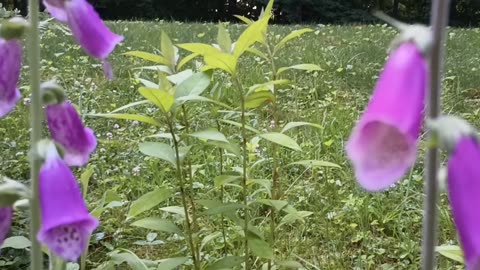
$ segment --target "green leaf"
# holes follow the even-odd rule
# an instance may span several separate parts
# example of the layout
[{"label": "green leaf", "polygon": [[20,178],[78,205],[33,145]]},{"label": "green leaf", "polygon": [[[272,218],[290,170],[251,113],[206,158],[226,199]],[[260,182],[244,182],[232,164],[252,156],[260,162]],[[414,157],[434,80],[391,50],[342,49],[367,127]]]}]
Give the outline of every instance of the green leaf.
[{"label": "green leaf", "polygon": [[85,198],[87,193],[90,179],[94,172],[94,167],[92,166],[90,166],[82,173],[80,177],[80,181],[82,192],[83,198]]},{"label": "green leaf", "polygon": [[234,50],[234,57],[238,58],[252,45],[257,42],[262,42],[264,41],[270,16],[266,16],[259,20],[248,26],[246,30],[241,34],[236,43]]},{"label": "green leaf", "polygon": [[229,143],[229,142],[225,136],[225,135],[218,131],[214,129],[207,129],[209,130],[205,130],[192,133],[190,136],[195,137],[202,140],[208,140],[224,142]]},{"label": "green leaf", "polygon": [[200,55],[201,54],[195,53],[193,53],[185,57],[181,60],[180,61],[177,66],[177,70],[181,70],[184,65],[185,65],[196,57]]},{"label": "green leaf", "polygon": [[173,71],[175,70],[176,62],[175,48],[171,40],[168,36],[164,31],[162,31],[161,36],[161,50],[164,57],[167,62],[167,64],[172,70]]},{"label": "green leaf", "polygon": [[276,262],[277,265],[290,269],[294,269],[303,268],[303,265],[298,262],[294,261],[280,261]]},{"label": "green leaf", "polygon": [[254,23],[255,22],[250,19],[244,16],[239,15],[235,15],[233,16],[237,18],[248,25],[250,25]]},{"label": "green leaf", "polygon": [[140,51],[132,51],[122,54],[125,55],[132,56],[143,59],[149,61],[165,65],[168,65],[168,61],[163,57],[162,56],[146,52]]},{"label": "green leaf", "polygon": [[92,270],[116,270],[116,264],[112,261],[108,260],[110,261],[105,262],[101,264]]},{"label": "green leaf", "polygon": [[204,213],[206,215],[214,215],[223,213],[227,212],[236,211],[236,210],[245,208],[245,205],[236,203],[225,203],[218,205],[218,206],[207,209]]},{"label": "green leaf", "polygon": [[111,259],[117,264],[121,264],[125,262],[130,266],[132,270],[149,270],[149,269],[141,259],[132,252],[130,250],[124,249],[118,249],[118,250],[110,254]]},{"label": "green leaf", "polygon": [[285,224],[290,224],[296,222],[294,221],[299,221],[303,223],[305,223],[305,222],[304,218],[313,214],[313,212],[305,211],[298,211],[294,210],[296,211],[291,211],[286,215],[282,218],[278,226],[276,227],[280,227]]},{"label": "green leaf", "polygon": [[231,183],[237,181],[241,179],[241,176],[237,175],[218,175],[220,176],[216,176],[214,180],[214,186],[217,188],[229,183]]},{"label": "green leaf", "polygon": [[263,138],[272,142],[280,145],[294,150],[301,151],[301,147],[290,137],[281,133],[272,132],[270,133],[259,134],[259,136]]},{"label": "green leaf", "polygon": [[436,251],[443,256],[450,259],[463,264],[464,262],[464,257],[463,252],[460,246],[454,245],[441,245],[443,246],[438,246],[436,247]]},{"label": "green leaf", "polygon": [[269,259],[273,259],[274,257],[273,249],[271,248],[267,242],[254,236],[249,235],[248,238],[248,245],[253,254],[261,258]]},{"label": "green leaf", "polygon": [[245,108],[250,109],[258,108],[259,107],[267,103],[271,103],[275,101],[275,96],[272,92],[268,90],[263,90],[265,91],[252,92],[254,93],[248,94],[245,98]]},{"label": "green leaf", "polygon": [[228,105],[224,103],[211,99],[201,96],[193,95],[189,95],[187,96],[183,96],[176,99],[176,103],[177,102],[180,104],[184,103],[182,102],[196,101],[207,102],[212,103],[218,105],[227,109],[231,109],[232,108]]},{"label": "green leaf", "polygon": [[287,67],[283,67],[278,69],[277,74],[278,75],[288,70],[294,69],[298,70],[313,71],[323,71],[323,70],[320,66],[313,64],[298,64],[300,65],[295,65]]},{"label": "green leaf", "polygon": [[277,80],[269,81],[265,83],[259,84],[254,85],[250,87],[248,92],[246,93],[249,94],[258,90],[270,90],[269,87],[275,85],[282,85],[292,83],[288,80],[282,79],[281,80]]},{"label": "green leaf", "polygon": [[153,118],[147,116],[134,114],[87,114],[87,116],[94,117],[100,117],[114,119],[131,120],[135,120],[141,122],[150,124],[155,126],[162,127],[161,123],[156,120]]},{"label": "green leaf", "polygon": [[293,162],[287,165],[287,166],[294,165],[301,165],[309,167],[327,167],[342,168],[337,164],[326,161],[316,160],[304,160],[300,161]]},{"label": "green leaf", "polygon": [[228,143],[217,141],[210,141],[206,143],[209,145],[213,145],[213,146],[222,148],[228,151],[238,157],[241,158],[242,156],[240,148],[235,144],[233,144],[229,142]]},{"label": "green leaf", "polygon": [[298,127],[303,126],[308,126],[315,127],[320,129],[324,128],[321,125],[313,123],[305,122],[288,122],[283,128],[281,132],[281,133],[285,133],[287,130]]},{"label": "green leaf", "polygon": [[136,70],[150,70],[170,74],[172,73],[171,69],[167,66],[163,65],[154,65],[152,66],[144,66],[136,68],[133,69]]},{"label": "green leaf", "polygon": [[179,215],[183,217],[185,217],[185,215],[184,208],[180,206],[167,206],[169,207],[164,207],[160,208],[160,210],[166,212],[175,214]]},{"label": "green leaf", "polygon": [[232,46],[232,42],[229,34],[225,28],[223,24],[224,23],[220,23],[219,22],[218,27],[217,41],[222,51],[226,53],[230,53],[231,51]]},{"label": "green leaf", "polygon": [[215,232],[213,233],[208,235],[203,238],[201,242],[200,250],[201,252],[204,247],[206,245],[213,240],[223,235],[222,234],[221,232]]},{"label": "green leaf", "polygon": [[148,100],[152,103],[156,105],[158,107],[164,112],[169,112],[172,107],[174,103],[174,99],[173,95],[165,91],[159,89],[155,89],[143,87],[139,87],[139,93]]},{"label": "green leaf", "polygon": [[250,179],[247,181],[247,185],[256,184],[260,185],[261,186],[265,189],[269,196],[270,197],[272,197],[271,190],[272,181],[271,180],[263,179]]},{"label": "green leaf", "polygon": [[156,231],[160,231],[179,234],[180,235],[182,235],[182,231],[171,221],[167,220],[157,217],[149,217],[136,221],[130,225],[132,226],[139,227],[147,229]]},{"label": "green leaf", "polygon": [[168,162],[174,167],[176,168],[177,164],[176,163],[176,157],[175,152],[170,145],[164,143],[154,142],[144,142],[139,144],[139,148],[142,153],[148,156],[156,157]]},{"label": "green leaf", "polygon": [[31,246],[31,241],[27,238],[23,236],[15,236],[7,238],[6,238],[0,248],[0,249],[7,248],[19,249],[23,249],[27,248]]},{"label": "green leaf", "polygon": [[276,211],[280,211],[285,207],[289,204],[288,203],[287,201],[279,200],[261,199],[255,201],[258,203],[259,203],[267,205],[275,208]]},{"label": "green leaf", "polygon": [[139,105],[147,104],[150,102],[147,100],[140,100],[142,101],[133,102],[116,109],[109,114],[113,114],[127,109],[135,107]]},{"label": "green leaf", "polygon": [[[242,127],[241,123],[236,122],[234,121],[221,119],[220,121],[224,123],[228,124],[238,127],[242,128],[240,127]],[[247,125],[244,127],[248,130],[257,134],[260,134],[260,131],[250,126]]]},{"label": "green leaf", "polygon": [[235,256],[227,256],[223,258],[218,260],[211,264],[206,267],[206,270],[222,270],[233,269],[238,266],[240,266],[243,261],[244,261],[243,257]]},{"label": "green leaf", "polygon": [[[193,75],[193,71],[191,69],[187,69],[185,70],[166,77],[168,80],[175,85],[177,85],[181,83]],[[157,86],[156,88],[158,88]]]},{"label": "green leaf", "polygon": [[186,257],[178,257],[176,258],[170,258],[163,260],[162,261],[158,266],[156,270],[173,270],[175,269],[186,262],[190,258]]},{"label": "green leaf", "polygon": [[188,96],[192,95],[197,96],[203,93],[207,89],[210,84],[211,80],[210,76],[204,72],[200,72],[192,75],[178,85],[177,85],[175,93],[175,99],[177,99],[184,96]]},{"label": "green leaf", "polygon": [[203,56],[213,54],[218,54],[222,53],[219,50],[212,46],[208,44],[200,43],[186,43],[182,44],[178,44],[177,46],[181,48],[191,52],[196,53]]},{"label": "green leaf", "polygon": [[218,53],[204,55],[204,58],[205,64],[213,68],[218,69],[225,71],[231,75],[235,74],[236,70],[237,60],[233,55],[221,52],[216,52]]},{"label": "green leaf", "polygon": [[304,34],[309,32],[313,32],[313,30],[309,28],[305,28],[303,29],[295,30],[293,31],[285,37],[275,46],[274,50],[274,54],[284,46],[285,46],[285,44],[293,39],[297,38]]},{"label": "green leaf", "polygon": [[155,190],[145,194],[136,200],[132,202],[129,211],[127,215],[127,219],[132,218],[148,210],[149,210],[171,197],[171,191],[166,188],[162,188]]},{"label": "green leaf", "polygon": [[256,55],[262,58],[267,61],[269,61],[269,59],[266,54],[257,49],[251,47],[246,50],[246,51]]}]

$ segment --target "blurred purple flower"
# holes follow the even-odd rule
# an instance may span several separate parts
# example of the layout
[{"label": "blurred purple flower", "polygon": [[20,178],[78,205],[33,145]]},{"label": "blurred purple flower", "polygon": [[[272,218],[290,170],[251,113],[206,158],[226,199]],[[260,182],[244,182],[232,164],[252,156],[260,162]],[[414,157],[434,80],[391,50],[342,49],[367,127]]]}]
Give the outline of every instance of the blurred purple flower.
[{"label": "blurred purple flower", "polygon": [[0,38],[0,118],[6,116],[15,106],[15,105],[20,98],[20,92],[17,87],[20,74],[22,57],[22,47],[18,40],[14,39],[7,40]]},{"label": "blurred purple flower", "polygon": [[58,154],[55,146],[52,142],[48,147],[46,154],[45,161],[41,168],[39,178],[39,185],[41,216],[41,227],[37,236],[38,241],[45,245],[56,255],[67,261],[75,261],[79,258],[86,248],[92,233],[98,225],[99,221],[90,215],[84,201],[78,184],[73,174]]},{"label": "blurred purple flower", "polygon": [[68,24],[76,40],[89,55],[102,61],[106,77],[111,79],[113,76],[111,65],[106,60],[109,55],[114,49],[124,38],[110,31],[101,19],[91,4],[84,0],[42,0],[51,15],[57,19]]},{"label": "blurred purple flower", "polygon": [[425,92],[426,92],[427,68],[426,62],[419,49],[412,43],[407,42],[402,44],[392,52],[377,83],[373,94],[367,108],[354,129],[346,145],[347,154],[353,165],[358,182],[366,189],[370,191],[378,191],[388,188],[397,181],[413,164],[416,158],[416,147],[421,128],[423,116]]},{"label": "blurred purple flower", "polygon": [[12,222],[13,210],[11,207],[0,207],[0,246],[2,245],[9,231]]},{"label": "blurred purple flower", "polygon": [[480,211],[476,210],[480,203],[480,147],[475,139],[468,137],[463,137],[457,144],[448,162],[448,190],[453,217],[463,250],[466,264],[468,270],[480,270]]},{"label": "blurred purple flower", "polygon": [[46,107],[46,111],[47,123],[53,140],[60,144],[64,149],[65,153],[64,158],[66,163],[70,166],[82,166],[87,163],[91,153],[95,150],[97,143],[96,137],[91,129],[84,126],[78,113],[72,104],[68,101],[65,101],[59,104],[51,104]]}]

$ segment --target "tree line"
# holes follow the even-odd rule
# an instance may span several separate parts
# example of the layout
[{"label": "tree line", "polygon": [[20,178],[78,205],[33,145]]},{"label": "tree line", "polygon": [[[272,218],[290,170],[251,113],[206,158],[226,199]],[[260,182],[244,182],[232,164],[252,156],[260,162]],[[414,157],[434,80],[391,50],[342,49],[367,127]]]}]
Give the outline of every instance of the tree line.
[{"label": "tree line", "polygon": [[[275,14],[273,23],[331,23],[335,24],[356,23],[368,23],[377,20],[370,15],[372,10],[377,9],[405,21],[416,22],[428,22],[431,0],[276,0],[275,7]],[[146,20],[159,19],[189,21],[220,21],[236,20],[233,15],[241,15],[252,18],[258,17],[262,6],[266,5],[267,0],[89,0],[104,18],[115,20],[119,19],[126,20]],[[478,26],[480,21],[480,0],[452,0],[451,17],[451,26]],[[27,0],[0,0],[3,6],[20,9],[26,15]]]}]

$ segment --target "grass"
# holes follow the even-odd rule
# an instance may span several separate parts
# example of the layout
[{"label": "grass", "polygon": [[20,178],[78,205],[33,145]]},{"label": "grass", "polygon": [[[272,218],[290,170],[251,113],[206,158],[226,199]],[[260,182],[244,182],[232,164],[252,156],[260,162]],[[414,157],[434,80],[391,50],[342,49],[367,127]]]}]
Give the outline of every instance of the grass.
[{"label": "grass", "polygon": [[[392,29],[384,26],[313,26],[315,31],[289,44],[287,51],[278,58],[279,66],[301,63],[312,63],[321,66],[324,71],[307,74],[303,72],[289,72],[288,76],[295,82],[295,86],[282,90],[280,105],[281,118],[290,121],[306,121],[321,124],[323,129],[302,128],[289,133],[302,146],[303,152],[281,151],[282,164],[304,159],[317,159],[338,163],[343,169],[307,169],[300,167],[284,167],[283,183],[284,198],[297,209],[314,212],[303,224],[297,223],[283,228],[275,249],[279,256],[300,262],[308,269],[419,269],[423,188],[422,178],[423,150],[421,150],[417,165],[396,187],[384,193],[372,194],[364,192],[355,182],[351,168],[344,154],[344,145],[353,125],[363,109],[387,54],[386,49],[396,32]],[[114,191],[121,204],[112,206],[101,217],[102,224],[94,236],[89,258],[92,268],[107,259],[105,254],[115,248],[128,248],[142,258],[154,260],[186,254],[184,241],[172,238],[170,234],[159,233],[156,239],[164,241],[163,245],[141,245],[147,235],[147,230],[129,226],[125,219],[129,203],[156,187],[164,185],[173,187],[174,172],[164,162],[142,155],[138,150],[138,141],[163,130],[125,121],[85,117],[86,124],[94,129],[100,141],[89,165],[95,168],[87,198],[93,208],[107,191]],[[135,67],[143,66],[144,62],[120,55],[132,49],[159,53],[161,30],[165,31],[176,43],[195,42],[214,43],[217,29],[215,25],[154,22],[115,22],[110,24],[114,31],[125,36],[125,42],[118,47],[110,59],[115,70],[116,80],[110,82],[104,80],[100,64],[85,55],[73,41],[56,28],[49,28],[42,37],[42,76],[45,81],[55,76],[66,89],[68,97],[79,106],[83,114],[108,112],[141,98],[136,90],[138,86],[134,79]],[[444,111],[462,116],[478,126],[480,86],[478,44],[480,40],[480,29],[449,29],[445,85],[443,96]],[[20,102],[15,111],[0,122],[0,173],[15,179],[28,179],[28,102]],[[192,159],[194,164],[202,164],[195,178],[199,199],[207,199],[216,196],[212,180],[218,173],[215,166],[217,160],[213,150],[194,148]],[[247,86],[265,81],[268,68],[260,59],[250,56],[241,62],[242,80]],[[439,244],[457,243],[449,211],[447,195],[441,194]],[[209,110],[193,108],[193,129],[215,125]],[[215,72],[214,79],[227,94],[226,100],[235,101],[236,94],[225,76]],[[13,235],[26,235],[25,227],[28,222],[24,213],[17,213]],[[269,123],[257,119],[266,119],[265,110],[260,110],[249,124],[258,129],[266,129]],[[219,259],[223,244],[217,241],[205,247],[204,253]],[[282,36],[302,26],[272,26],[268,29],[272,34]],[[219,223],[204,217],[200,226],[210,231],[219,231]],[[28,99],[27,65],[23,70],[21,83],[23,97]],[[270,164],[255,170],[259,178],[270,178]],[[447,259],[439,258],[440,269],[453,269],[456,265]],[[0,260],[11,259],[20,253],[10,250],[0,255]],[[243,26],[229,25],[231,37],[237,37]],[[266,147],[261,141],[258,159],[265,155]],[[139,112],[153,112],[150,106],[140,107]],[[233,128],[225,127],[224,134],[236,134]],[[161,206],[178,205],[174,198]],[[236,242],[232,240],[232,250],[242,248],[233,246]],[[235,227],[228,227],[229,233],[234,231]],[[78,169],[78,175],[86,169]]]}]

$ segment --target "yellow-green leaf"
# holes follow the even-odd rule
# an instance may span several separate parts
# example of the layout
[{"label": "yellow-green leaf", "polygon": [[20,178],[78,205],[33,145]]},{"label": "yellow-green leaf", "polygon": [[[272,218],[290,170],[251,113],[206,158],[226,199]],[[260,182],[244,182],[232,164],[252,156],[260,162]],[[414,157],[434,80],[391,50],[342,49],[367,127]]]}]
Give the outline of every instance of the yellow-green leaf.
[{"label": "yellow-green leaf", "polygon": [[253,254],[261,258],[269,259],[273,259],[274,255],[273,250],[266,241],[263,240],[254,236],[249,236],[248,239],[248,245],[251,250]]},{"label": "yellow-green leaf", "polygon": [[143,219],[142,219],[135,222],[130,225],[132,226],[139,227],[151,230],[158,231],[173,233],[177,234],[182,235],[182,232],[172,221],[163,219],[158,217],[148,217]]},{"label": "yellow-green leaf", "polygon": [[140,51],[131,51],[123,54],[124,55],[132,56],[146,60],[160,64],[167,65],[168,65],[168,61],[162,56],[146,52]]},{"label": "yellow-green leaf", "polygon": [[237,18],[248,25],[252,24],[255,22],[250,19],[244,16],[239,15],[235,15],[233,16]]},{"label": "yellow-green leaf", "polygon": [[438,246],[436,247],[436,251],[440,254],[445,257],[463,264],[464,262],[464,257],[463,252],[460,246],[454,245],[441,245],[443,246]]},{"label": "yellow-green leaf", "polygon": [[183,66],[196,57],[200,55],[199,53],[193,53],[189,55],[180,60],[179,64],[178,62],[177,70],[181,70]]},{"label": "yellow-green leaf", "polygon": [[309,28],[305,28],[303,29],[295,30],[285,37],[275,46],[274,50],[274,54],[280,49],[288,42],[293,39],[297,38],[304,34],[309,32],[313,32],[313,30]]},{"label": "yellow-green leaf", "polygon": [[126,218],[132,218],[148,210],[149,210],[171,197],[171,193],[169,189],[165,188],[159,188],[159,189],[146,193],[136,200],[132,202],[128,213]]},{"label": "yellow-green leaf", "polygon": [[281,133],[274,132],[270,132],[270,133],[259,134],[259,136],[274,143],[281,145],[294,150],[301,151],[301,147],[297,144],[297,142],[290,137]]},{"label": "yellow-green leaf", "polygon": [[167,62],[167,65],[173,70],[174,70],[176,65],[176,61],[175,48],[171,40],[168,36],[164,31],[162,31],[161,36],[161,50],[164,57]]},{"label": "yellow-green leaf", "polygon": [[132,120],[150,124],[152,125],[161,127],[161,123],[159,122],[153,118],[147,116],[134,114],[87,114],[87,116],[96,117],[110,118],[113,119]]},{"label": "yellow-green leaf", "polygon": [[307,122],[290,122],[286,124],[281,131],[281,133],[284,133],[289,130],[293,128],[299,127],[302,126],[309,126],[321,129],[322,128],[324,128],[321,125],[313,123]]},{"label": "yellow-green leaf", "polygon": [[294,69],[298,70],[313,71],[323,71],[323,70],[320,66],[313,64],[298,64],[300,65],[295,65],[287,67],[283,67],[278,69],[277,74],[278,75],[288,70]]},{"label": "yellow-green leaf", "polygon": [[252,45],[257,42],[264,42],[268,24],[270,17],[266,16],[250,25],[248,27],[240,36],[237,41],[235,46],[234,53],[235,57],[239,57]]},{"label": "yellow-green leaf", "polygon": [[293,162],[287,165],[287,166],[292,165],[302,165],[308,167],[328,167],[341,168],[339,165],[331,162],[319,160],[304,160],[300,161]]},{"label": "yellow-green leaf", "polygon": [[209,66],[226,71],[227,72],[232,75],[234,74],[236,70],[237,60],[233,55],[220,52],[219,52],[215,54],[209,54],[204,56],[205,63]]},{"label": "yellow-green leaf", "polygon": [[185,43],[183,44],[178,44],[177,46],[190,52],[199,54],[204,56],[205,55],[220,53],[221,53],[219,50],[212,46],[208,44],[200,43]]},{"label": "yellow-green leaf", "polygon": [[266,55],[266,54],[257,49],[251,47],[246,50],[246,51],[256,55],[268,61],[269,59]]},{"label": "yellow-green leaf", "polygon": [[144,142],[139,144],[139,149],[143,154],[154,157],[159,158],[170,163],[173,167],[177,167],[175,153],[171,146],[164,143],[156,142]]},{"label": "yellow-green leaf", "polygon": [[230,35],[225,28],[223,24],[224,23],[220,23],[219,22],[218,27],[217,41],[222,51],[226,53],[230,53],[232,48],[232,42],[230,36]]},{"label": "yellow-green leaf", "polygon": [[165,91],[158,89],[148,88],[144,87],[140,87],[139,92],[141,95],[161,109],[165,112],[169,112],[173,105],[175,100],[174,99],[173,95]]},{"label": "yellow-green leaf", "polygon": [[267,103],[269,103],[274,102],[275,98],[275,96],[272,92],[268,90],[263,90],[265,91],[260,91],[254,92],[246,96],[245,101],[245,108],[250,109],[258,108],[259,107]]}]

